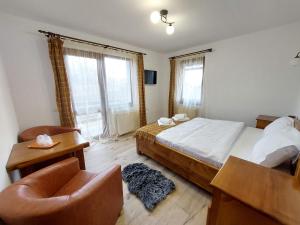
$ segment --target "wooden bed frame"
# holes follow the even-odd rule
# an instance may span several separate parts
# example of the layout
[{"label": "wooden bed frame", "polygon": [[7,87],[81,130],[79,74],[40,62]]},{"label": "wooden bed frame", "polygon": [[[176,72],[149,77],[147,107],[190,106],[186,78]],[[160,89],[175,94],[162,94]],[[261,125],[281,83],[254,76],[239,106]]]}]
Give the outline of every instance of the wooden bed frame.
[{"label": "wooden bed frame", "polygon": [[[151,142],[143,138],[137,137],[136,138],[137,153],[140,154],[145,155],[149,157],[183,177],[188,180],[202,188],[211,193],[213,188],[209,185],[213,179],[220,169],[205,162],[192,157],[177,150],[156,142]],[[295,119],[295,126],[300,132],[300,121]],[[299,172],[300,175],[300,162],[298,162],[296,176]]]},{"label": "wooden bed frame", "polygon": [[194,183],[209,192],[212,192],[212,188],[210,185],[210,183],[220,169],[190,156],[186,154],[180,152],[176,150],[156,142],[152,143],[145,139],[136,137],[136,141],[137,149],[137,153],[145,155],[153,159],[188,180]]}]

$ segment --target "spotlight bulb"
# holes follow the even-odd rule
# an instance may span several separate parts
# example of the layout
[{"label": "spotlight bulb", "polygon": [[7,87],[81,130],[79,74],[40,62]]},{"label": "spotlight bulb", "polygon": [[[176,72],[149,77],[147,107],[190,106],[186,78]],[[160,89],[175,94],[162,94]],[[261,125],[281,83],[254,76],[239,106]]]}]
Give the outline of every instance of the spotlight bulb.
[{"label": "spotlight bulb", "polygon": [[166,27],[166,32],[168,35],[172,35],[174,33],[175,29],[174,25],[171,24]]},{"label": "spotlight bulb", "polygon": [[152,23],[157,24],[160,20],[160,13],[157,11],[155,11],[151,13],[150,18],[150,19]]}]

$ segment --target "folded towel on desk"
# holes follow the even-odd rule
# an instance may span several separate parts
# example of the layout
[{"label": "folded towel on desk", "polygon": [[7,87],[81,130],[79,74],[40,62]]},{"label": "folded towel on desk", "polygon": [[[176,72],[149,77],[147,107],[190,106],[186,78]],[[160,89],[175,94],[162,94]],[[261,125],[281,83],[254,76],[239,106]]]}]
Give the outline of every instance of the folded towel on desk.
[{"label": "folded towel on desk", "polygon": [[45,146],[50,145],[54,144],[53,143],[53,141],[51,137],[46,134],[42,134],[44,135],[38,135],[36,138],[36,143],[39,145]]}]

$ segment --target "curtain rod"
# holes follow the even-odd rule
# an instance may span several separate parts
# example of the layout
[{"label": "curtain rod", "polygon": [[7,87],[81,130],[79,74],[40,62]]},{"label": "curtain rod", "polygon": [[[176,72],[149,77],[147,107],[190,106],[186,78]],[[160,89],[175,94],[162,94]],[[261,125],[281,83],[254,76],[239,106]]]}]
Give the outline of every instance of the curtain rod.
[{"label": "curtain rod", "polygon": [[57,36],[61,38],[67,40],[65,39],[75,42],[80,43],[84,43],[89,45],[98,46],[105,48],[108,48],[113,50],[126,52],[135,54],[139,54],[146,55],[146,53],[139,52],[122,48],[117,47],[100,43],[89,41],[77,38],[72,37],[59,34],[47,31],[39,30],[38,31],[39,33],[46,34],[44,35],[48,37],[51,36]]},{"label": "curtain rod", "polygon": [[173,59],[180,58],[193,55],[199,54],[203,53],[212,52],[212,48],[208,48],[210,49],[207,49],[199,51],[189,53],[181,55],[171,57],[168,59]]}]

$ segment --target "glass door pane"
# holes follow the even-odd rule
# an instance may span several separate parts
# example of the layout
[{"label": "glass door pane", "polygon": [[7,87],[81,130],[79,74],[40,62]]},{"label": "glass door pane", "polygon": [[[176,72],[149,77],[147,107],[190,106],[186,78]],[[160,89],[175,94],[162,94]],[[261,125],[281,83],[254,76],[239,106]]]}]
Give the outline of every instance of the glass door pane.
[{"label": "glass door pane", "polygon": [[93,58],[66,55],[65,58],[67,70],[68,75],[70,83],[72,100],[77,124],[77,127],[81,129],[83,136],[90,139],[99,138],[103,131],[102,125],[101,106],[101,102],[99,86],[97,71],[97,60]]},{"label": "glass door pane", "polygon": [[120,109],[125,107],[126,109],[133,104],[132,101],[131,74],[131,61],[122,58],[110,57],[106,56],[104,59],[106,76],[106,80],[108,100],[110,108],[116,108]]}]

